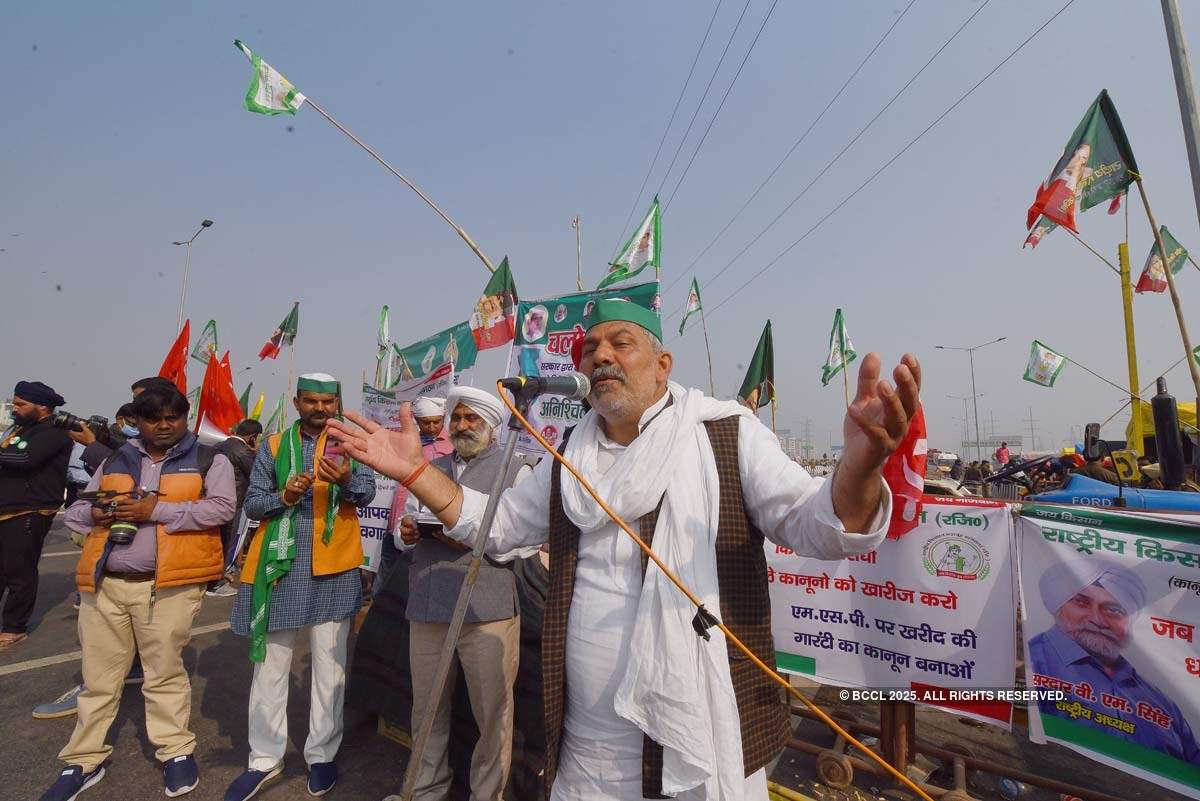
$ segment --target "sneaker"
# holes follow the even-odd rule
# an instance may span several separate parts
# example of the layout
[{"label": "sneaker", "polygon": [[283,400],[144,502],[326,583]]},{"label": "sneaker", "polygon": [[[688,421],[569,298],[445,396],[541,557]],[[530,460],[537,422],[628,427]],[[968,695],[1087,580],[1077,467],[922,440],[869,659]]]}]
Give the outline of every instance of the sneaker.
[{"label": "sneaker", "polygon": [[142,684],[144,680],[144,669],[139,659],[133,662],[124,682],[127,685],[133,685]]},{"label": "sneaker", "polygon": [[238,595],[237,589],[233,587],[226,581],[222,580],[206,591],[206,596],[215,597],[230,597]]},{"label": "sneaker", "polygon": [[191,792],[198,784],[198,768],[193,755],[183,755],[169,760],[163,764],[164,774],[164,789],[167,797],[176,797]]},{"label": "sneaker", "polygon": [[99,782],[105,774],[105,763],[86,773],[80,765],[70,765],[62,771],[55,783],[42,795],[40,801],[73,801],[85,790]]},{"label": "sneaker", "polygon": [[309,766],[309,773],[307,791],[311,796],[319,797],[330,791],[337,782],[337,771],[336,764],[332,762],[326,763],[315,763]]},{"label": "sneaker", "polygon": [[32,715],[34,719],[52,719],[66,717],[76,714],[77,708],[77,698],[84,689],[83,685],[77,685],[67,691],[52,702],[41,704],[34,708]]},{"label": "sneaker", "polygon": [[279,765],[269,771],[247,770],[234,780],[228,787],[224,796],[224,801],[247,801],[254,796],[267,784],[281,774],[283,765]]}]

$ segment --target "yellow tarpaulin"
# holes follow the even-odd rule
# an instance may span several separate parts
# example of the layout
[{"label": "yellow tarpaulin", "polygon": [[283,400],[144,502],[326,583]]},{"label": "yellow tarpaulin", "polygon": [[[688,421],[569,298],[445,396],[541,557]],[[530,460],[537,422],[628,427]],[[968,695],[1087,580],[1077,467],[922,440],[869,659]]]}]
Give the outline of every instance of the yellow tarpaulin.
[{"label": "yellow tarpaulin", "polygon": [[[1186,431],[1194,430],[1197,424],[1196,415],[1196,404],[1192,402],[1177,402],[1178,413],[1181,429]],[[1146,401],[1139,404],[1142,417],[1143,434],[1148,438],[1155,436],[1154,422],[1151,405]],[[1132,437],[1132,419],[1126,429],[1126,436],[1128,442]]]}]

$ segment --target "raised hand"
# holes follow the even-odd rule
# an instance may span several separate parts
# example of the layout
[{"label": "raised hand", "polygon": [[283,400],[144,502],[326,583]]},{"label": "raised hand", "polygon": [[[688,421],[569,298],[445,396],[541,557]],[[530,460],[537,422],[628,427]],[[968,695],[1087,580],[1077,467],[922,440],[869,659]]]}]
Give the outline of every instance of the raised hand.
[{"label": "raised hand", "polygon": [[894,386],[886,380],[880,380],[881,361],[877,353],[868,353],[859,368],[856,396],[848,409],[844,422],[844,450],[840,469],[855,478],[863,478],[879,470],[890,454],[894,452],[906,435],[909,422],[918,408],[921,377],[921,368],[915,357],[907,353],[893,371]]},{"label": "raised hand", "polygon": [[346,451],[355,459],[382,474],[399,481],[405,480],[424,461],[419,432],[411,412],[411,403],[403,403],[399,413],[400,430],[389,430],[352,412],[345,412],[348,423],[330,418],[326,423],[330,436],[342,443]]}]

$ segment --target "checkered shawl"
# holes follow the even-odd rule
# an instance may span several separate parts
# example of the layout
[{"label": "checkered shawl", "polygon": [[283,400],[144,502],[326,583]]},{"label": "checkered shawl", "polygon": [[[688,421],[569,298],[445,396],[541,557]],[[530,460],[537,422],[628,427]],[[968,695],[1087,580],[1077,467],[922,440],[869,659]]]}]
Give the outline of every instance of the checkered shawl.
[{"label": "checkered shawl", "polygon": [[[720,484],[719,517],[716,546],[721,620],[764,662],[774,668],[775,662],[763,534],[752,525],[744,507],[738,457],[738,417],[704,422],[713,450]],[[557,771],[566,699],[565,655],[567,623],[577,565],[580,531],[567,517],[561,499],[561,465],[556,462],[552,470],[549,525],[550,578],[542,629],[542,668],[546,738],[545,791],[548,798]],[[727,644],[730,669],[740,719],[744,770],[748,776],[765,766],[781,752],[790,733],[790,717],[784,692],[731,644]],[[643,746],[643,796],[661,799],[662,747],[647,737]],[[662,500],[657,508],[637,520],[639,535],[650,545]],[[648,559],[642,553],[643,573]]]}]

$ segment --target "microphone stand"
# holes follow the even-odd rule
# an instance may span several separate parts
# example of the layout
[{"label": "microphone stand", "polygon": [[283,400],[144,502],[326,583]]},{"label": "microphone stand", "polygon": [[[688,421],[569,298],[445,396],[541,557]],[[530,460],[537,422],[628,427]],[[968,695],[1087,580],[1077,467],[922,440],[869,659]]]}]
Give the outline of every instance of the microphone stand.
[{"label": "microphone stand", "polygon": [[[519,432],[523,430],[518,418],[510,415],[507,427],[508,437],[504,447],[503,466],[494,479],[481,523],[473,544],[471,560],[460,591],[435,672],[435,679],[426,711],[415,737],[400,796],[403,801],[412,801],[421,761],[434,722],[438,702],[445,690],[470,598],[476,583],[483,558],[483,552],[493,524],[506,477],[514,455]],[[527,415],[530,405],[538,393],[534,390],[523,388],[513,393],[514,403],[523,416]]]}]

